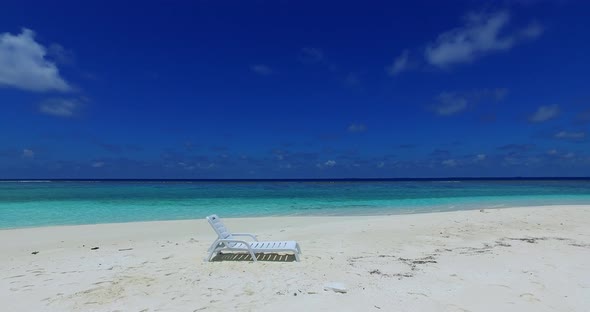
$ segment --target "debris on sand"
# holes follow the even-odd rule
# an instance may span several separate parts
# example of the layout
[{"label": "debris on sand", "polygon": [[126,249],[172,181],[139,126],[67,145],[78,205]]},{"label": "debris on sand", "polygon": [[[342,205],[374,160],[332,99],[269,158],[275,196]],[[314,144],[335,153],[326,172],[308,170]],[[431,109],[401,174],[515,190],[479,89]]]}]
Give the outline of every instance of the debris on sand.
[{"label": "debris on sand", "polygon": [[331,290],[337,293],[347,293],[347,289],[345,285],[341,283],[333,282],[332,282],[324,285],[324,290],[327,291]]}]

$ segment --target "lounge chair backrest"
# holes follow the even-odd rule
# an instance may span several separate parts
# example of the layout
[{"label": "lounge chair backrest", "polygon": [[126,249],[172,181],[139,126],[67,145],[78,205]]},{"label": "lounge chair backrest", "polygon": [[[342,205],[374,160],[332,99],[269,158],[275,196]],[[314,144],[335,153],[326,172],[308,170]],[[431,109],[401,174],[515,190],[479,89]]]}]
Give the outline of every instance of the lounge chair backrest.
[{"label": "lounge chair backrest", "polygon": [[217,234],[220,239],[226,239],[228,238],[232,235],[229,231],[225,226],[221,220],[217,215],[211,215],[206,218]]}]

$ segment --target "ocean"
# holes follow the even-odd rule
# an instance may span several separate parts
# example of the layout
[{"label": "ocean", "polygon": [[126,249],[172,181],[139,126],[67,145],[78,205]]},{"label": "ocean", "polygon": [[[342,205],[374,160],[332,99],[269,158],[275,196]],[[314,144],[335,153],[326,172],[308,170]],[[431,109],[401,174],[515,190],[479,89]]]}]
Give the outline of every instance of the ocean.
[{"label": "ocean", "polygon": [[590,179],[450,179],[340,180],[76,180],[72,181],[54,180],[40,180],[28,181],[0,180],[0,229],[47,226],[164,220],[199,219],[214,213],[224,217],[295,216],[376,215],[415,213],[490,208],[563,204],[590,204]]}]

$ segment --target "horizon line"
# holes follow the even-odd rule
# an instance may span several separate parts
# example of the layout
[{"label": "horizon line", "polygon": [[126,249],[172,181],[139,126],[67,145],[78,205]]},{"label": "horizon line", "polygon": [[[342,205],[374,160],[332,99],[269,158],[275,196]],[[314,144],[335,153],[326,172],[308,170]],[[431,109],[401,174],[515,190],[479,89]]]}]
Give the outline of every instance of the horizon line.
[{"label": "horizon line", "polygon": [[124,182],[135,181],[139,182],[144,181],[170,181],[187,182],[191,181],[198,182],[262,182],[266,181],[271,182],[292,182],[335,181],[344,182],[357,181],[361,182],[366,181],[438,181],[461,180],[487,180],[491,181],[496,180],[590,180],[590,176],[566,177],[562,176],[548,177],[512,176],[501,177],[500,175],[495,177],[429,177],[413,178],[409,177],[397,178],[0,178],[0,181],[5,182],[47,181],[57,181],[66,182],[70,181],[74,182],[78,181],[82,182],[87,181],[110,181],[114,182],[119,181]]}]

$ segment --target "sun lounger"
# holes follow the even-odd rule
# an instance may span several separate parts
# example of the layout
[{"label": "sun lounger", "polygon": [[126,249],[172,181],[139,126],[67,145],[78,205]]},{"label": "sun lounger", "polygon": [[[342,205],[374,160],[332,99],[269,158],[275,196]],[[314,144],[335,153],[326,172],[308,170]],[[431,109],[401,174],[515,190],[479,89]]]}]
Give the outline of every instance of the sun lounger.
[{"label": "sun lounger", "polygon": [[[255,235],[247,233],[230,233],[221,220],[217,215],[211,215],[206,218],[217,234],[218,238],[214,242],[208,250],[209,254],[205,260],[210,262],[216,254],[222,251],[231,251],[246,252],[250,254],[254,262],[257,262],[256,253],[287,252],[291,252],[294,254],[296,261],[300,261],[300,256],[301,251],[298,243],[294,241],[258,241]],[[249,237],[252,241],[249,242],[235,237]]]}]

